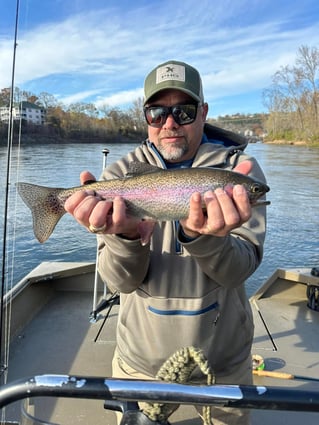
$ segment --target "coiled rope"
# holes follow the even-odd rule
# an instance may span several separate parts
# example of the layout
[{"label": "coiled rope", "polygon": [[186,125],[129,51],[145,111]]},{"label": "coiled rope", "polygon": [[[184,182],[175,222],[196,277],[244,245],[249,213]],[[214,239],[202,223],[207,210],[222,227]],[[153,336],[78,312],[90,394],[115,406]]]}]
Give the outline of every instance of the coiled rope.
[{"label": "coiled rope", "polygon": [[[207,385],[211,385],[215,383],[215,378],[205,357],[202,350],[192,347],[185,347],[174,353],[161,367],[156,376],[156,379],[162,380],[168,382],[187,383],[192,373],[198,366],[202,373],[207,376]],[[168,417],[172,412],[172,404],[156,403],[147,403],[143,408],[143,412],[150,420],[166,423]],[[212,425],[211,414],[211,406],[204,406],[201,417],[204,425]]]}]

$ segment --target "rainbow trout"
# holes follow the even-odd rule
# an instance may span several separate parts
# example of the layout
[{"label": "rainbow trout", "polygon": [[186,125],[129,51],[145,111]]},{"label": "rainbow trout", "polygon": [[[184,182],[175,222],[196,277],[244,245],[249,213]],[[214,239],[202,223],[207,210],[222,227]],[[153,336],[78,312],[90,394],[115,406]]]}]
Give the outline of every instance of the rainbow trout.
[{"label": "rainbow trout", "polygon": [[34,234],[40,243],[45,242],[50,236],[59,220],[65,213],[64,205],[66,200],[77,191],[92,190],[101,198],[110,201],[116,196],[120,196],[125,200],[128,214],[141,219],[149,219],[159,221],[170,221],[183,219],[188,216],[191,193],[198,192],[203,194],[209,190],[214,190],[218,187],[229,185],[243,184],[246,189],[252,206],[270,204],[266,201],[258,201],[259,198],[269,191],[269,187],[265,184],[250,177],[236,172],[214,168],[189,168],[169,170],[164,170],[148,164],[140,163],[132,163],[129,172],[125,177],[91,183],[87,185],[65,189],[61,188],[50,188],[22,182],[17,182],[17,190],[25,203],[32,211]]}]

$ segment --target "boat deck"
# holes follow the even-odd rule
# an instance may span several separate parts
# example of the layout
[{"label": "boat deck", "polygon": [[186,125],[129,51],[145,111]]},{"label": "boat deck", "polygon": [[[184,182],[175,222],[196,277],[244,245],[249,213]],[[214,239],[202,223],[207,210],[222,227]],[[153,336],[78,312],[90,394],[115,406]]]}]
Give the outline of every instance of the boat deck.
[{"label": "boat deck", "polygon": [[[92,291],[94,276],[94,264],[73,264],[63,263],[55,266],[52,272],[52,264],[43,264],[27,277],[27,287],[18,289],[13,312],[18,312],[17,317],[13,314],[12,321],[17,332],[11,344],[9,362],[8,382],[25,377],[46,374],[62,374],[81,376],[111,376],[111,362],[115,345],[115,332],[118,306],[114,305],[106,321],[102,318],[95,323],[90,323],[89,316],[92,309]],[[266,288],[251,299],[255,317],[256,332],[253,353],[262,355],[265,360],[266,369],[274,371],[283,371],[299,375],[319,378],[319,340],[318,336],[319,312],[310,310],[306,305],[306,284],[299,284],[287,279],[277,280],[276,284]],[[75,424],[96,425],[115,425],[115,413],[103,409],[103,401],[40,397],[30,401],[28,407],[29,414],[38,417],[42,422],[29,419],[22,423],[30,425],[47,424],[71,425]],[[254,376],[257,385],[286,386],[294,386],[302,389],[319,388],[318,383],[299,380],[286,380]],[[192,406],[183,406],[169,418],[172,424],[196,425],[203,424]],[[267,424],[278,425],[283,423],[282,412],[275,411],[256,410],[252,412],[253,424],[263,425]],[[285,412],[285,421],[291,425],[303,423],[303,425],[318,423],[318,413],[292,412]],[[7,420],[21,422],[20,402],[16,402],[6,408]],[[30,307],[34,316],[29,321]]]},{"label": "boat deck", "polygon": [[[54,285],[50,280],[37,282],[31,286],[41,285],[42,296],[40,300],[41,307],[29,323],[20,330],[11,345],[10,352],[8,381],[10,382],[19,378],[43,374],[69,374],[93,376],[98,375],[110,376],[110,364],[114,347],[114,332],[116,319],[115,312],[111,314],[101,336],[96,340],[102,321],[93,324],[89,322],[89,314],[92,309],[92,291],[85,290],[87,285],[83,285],[83,276],[90,279],[92,284],[92,276],[85,273],[76,275],[71,279],[78,280],[79,291],[74,290],[75,285],[70,281],[68,276],[54,279]],[[42,420],[60,424],[63,417],[63,424],[112,424],[112,414],[104,410],[102,401],[87,400],[83,405],[83,400],[72,399],[34,398],[35,406],[30,406],[29,411]],[[19,401],[7,409],[10,413],[10,419],[19,420],[20,416]],[[43,267],[38,270],[39,276],[45,271]],[[28,299],[34,297],[31,292]]]},{"label": "boat deck", "polygon": [[[291,380],[254,376],[254,384],[265,385],[294,387],[303,390],[315,389],[319,391],[319,312],[310,309],[307,305],[307,284],[319,286],[319,278],[311,275],[309,269],[297,269],[289,271],[278,269],[251,299],[254,316],[255,330],[253,353],[260,355],[264,358],[265,370],[275,372],[283,372],[294,375],[295,379]],[[319,414],[315,413],[295,412],[285,412],[285,421],[290,424],[313,424],[318,422]],[[260,425],[269,423],[273,425],[282,423],[282,416],[268,411],[254,411],[253,418],[258,415],[259,420],[255,422]],[[317,378],[318,382],[296,379],[299,377]]]},{"label": "boat deck", "polygon": [[[8,382],[25,377],[47,374],[53,374],[83,376],[111,377],[111,363],[115,346],[115,334],[118,306],[114,305],[104,324],[103,316],[95,323],[91,323],[89,317],[92,307],[93,296],[92,291],[94,279],[94,265],[85,265],[79,270],[79,264],[75,264],[70,273],[70,264],[54,265],[55,269],[53,273],[50,264],[43,263],[29,277],[29,281],[33,282],[29,289],[30,293],[27,299],[24,290],[23,304],[26,300],[42,306],[35,311],[34,316],[30,322],[21,324],[21,328],[13,340],[10,350]],[[33,425],[52,423],[60,425],[116,425],[115,413],[104,409],[102,400],[87,400],[63,398],[36,397],[28,407],[28,412],[44,422],[28,420],[22,424]],[[173,423],[202,425],[193,406],[184,406],[171,416]],[[16,421],[21,421],[21,402],[16,402],[7,407],[7,420]],[[45,278],[37,282],[37,276],[42,277],[44,273]],[[13,316],[13,322],[20,321]],[[189,418],[181,422],[184,417]],[[50,266],[50,271],[45,270]]]}]

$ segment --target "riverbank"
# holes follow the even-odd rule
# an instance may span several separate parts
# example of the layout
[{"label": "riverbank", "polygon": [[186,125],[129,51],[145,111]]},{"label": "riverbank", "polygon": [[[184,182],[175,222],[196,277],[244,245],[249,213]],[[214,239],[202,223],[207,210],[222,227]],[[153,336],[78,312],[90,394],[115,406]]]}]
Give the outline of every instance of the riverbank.
[{"label": "riverbank", "polygon": [[306,146],[309,144],[305,141],[294,141],[281,139],[278,139],[274,140],[265,140],[264,143],[268,144],[272,144],[289,145],[295,145]]},{"label": "riverbank", "polygon": [[[120,135],[116,135],[108,137],[104,137],[80,138],[77,139],[73,138],[61,138],[54,136],[35,136],[23,135],[21,141],[25,145],[31,146],[32,145],[48,145],[57,144],[61,145],[72,144],[98,144],[105,143],[103,144],[117,143],[122,144],[131,143],[135,144],[141,141],[147,137],[145,135],[137,136],[133,137]],[[0,146],[6,146],[8,141],[4,139],[0,139]],[[13,142],[16,146],[19,142],[18,138],[14,138]]]},{"label": "riverbank", "polygon": [[[62,145],[71,144],[102,144],[100,143],[108,144],[112,143],[121,144],[125,144],[130,143],[135,144],[140,142],[145,139],[146,139],[147,135],[145,134],[136,135],[132,136],[132,135],[127,136],[119,134],[117,135],[111,135],[107,137],[79,138],[78,139],[72,138],[63,138],[54,136],[34,135],[23,135],[22,140],[24,145],[41,145],[64,144]],[[291,140],[279,139],[273,140],[263,140],[262,143],[267,144],[284,145],[303,146],[314,147],[319,148],[319,142],[310,143],[306,141],[300,140],[295,141]],[[7,139],[0,138],[0,146],[7,146]],[[17,138],[14,138],[14,144],[18,144],[19,142]]]},{"label": "riverbank", "polygon": [[313,143],[301,140],[293,141],[295,140],[276,139],[274,140],[264,140],[263,143],[268,144],[284,145],[303,146],[319,148],[319,142],[313,142]]}]

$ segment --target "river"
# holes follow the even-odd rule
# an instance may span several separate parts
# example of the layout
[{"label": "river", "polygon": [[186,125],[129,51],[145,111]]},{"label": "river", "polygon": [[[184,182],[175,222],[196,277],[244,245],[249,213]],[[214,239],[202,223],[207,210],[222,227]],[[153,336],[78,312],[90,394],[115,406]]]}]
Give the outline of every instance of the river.
[{"label": "river", "polygon": [[[15,147],[12,151],[12,166],[10,172],[10,193],[8,206],[7,247],[7,278],[8,286],[13,285],[42,261],[95,261],[95,237],[76,224],[70,216],[66,215],[60,221],[50,239],[43,244],[39,244],[34,237],[30,212],[17,195],[14,186],[15,181],[23,181],[55,187],[68,187],[78,185],[80,172],[86,169],[99,176],[103,163],[102,149],[108,148],[110,152],[107,158],[108,165],[136,146],[131,144],[108,144],[107,146],[98,144],[67,144],[65,145],[50,145],[22,146],[20,152]],[[319,150],[301,146],[259,144],[248,144],[246,151],[257,158],[265,173],[271,190],[268,197],[272,204],[268,207],[268,220],[264,259],[260,267],[247,282],[247,292],[250,296],[277,267],[308,267],[319,266],[319,176],[318,172]],[[6,148],[0,146],[0,170],[2,183],[6,181]],[[1,214],[0,230],[1,234],[1,245],[3,240],[4,190],[3,185],[0,190],[1,202],[0,210]]]}]

